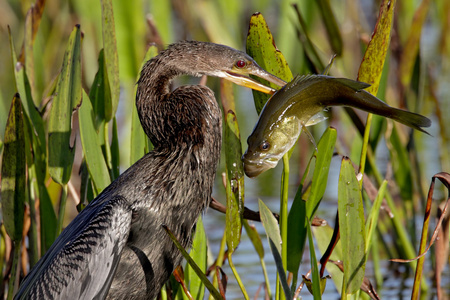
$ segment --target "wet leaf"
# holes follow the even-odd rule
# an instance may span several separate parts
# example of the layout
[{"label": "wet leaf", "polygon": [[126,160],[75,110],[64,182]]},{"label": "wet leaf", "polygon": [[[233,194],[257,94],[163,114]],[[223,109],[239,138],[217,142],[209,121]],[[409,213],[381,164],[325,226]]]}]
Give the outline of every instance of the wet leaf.
[{"label": "wet leaf", "polygon": [[83,102],[79,110],[79,121],[80,133],[83,151],[85,157],[91,180],[93,181],[95,189],[95,194],[97,195],[110,184],[111,180],[109,175],[109,171],[104,158],[99,137],[95,128],[95,117],[92,105],[88,95],[87,95],[83,89]]},{"label": "wet leaf", "polygon": [[[259,13],[255,13],[250,20],[246,49],[247,53],[264,69],[270,73],[288,82],[292,80],[293,76],[283,55],[276,47],[275,42],[268,26],[263,16]],[[260,113],[265,103],[271,96],[254,90],[253,93],[256,109],[258,114]],[[256,80],[268,86],[278,89],[279,87],[265,80],[255,77]]]},{"label": "wet leaf", "polygon": [[390,42],[390,37],[396,1],[397,0],[384,0],[381,5],[377,22],[370,42],[367,48],[358,72],[358,80],[367,83],[372,85],[365,90],[376,96],[381,78],[386,57]]},{"label": "wet leaf", "polygon": [[365,271],[365,240],[364,211],[361,194],[358,181],[356,177],[354,169],[351,162],[348,158],[344,157],[342,161],[338,187],[338,208],[340,232],[343,256],[342,259],[344,263],[344,287],[343,296],[355,293],[359,290],[363,280]]},{"label": "wet leaf", "polygon": [[4,147],[2,159],[1,178],[1,205],[3,217],[3,223],[8,234],[14,242],[20,242],[22,238],[23,223],[24,217],[24,209],[26,196],[25,191],[26,175],[25,139],[24,135],[22,107],[19,94],[16,94],[12,101],[6,126],[4,140]]},{"label": "wet leaf", "polygon": [[106,76],[109,83],[111,99],[111,102],[108,102],[109,98],[105,98],[105,118],[106,122],[109,122],[115,114],[118,106],[120,90],[119,72],[118,51],[117,53],[116,36],[112,0],[101,0],[102,12],[102,22],[103,44],[106,69]]},{"label": "wet leaf", "polygon": [[63,60],[63,64],[56,90],[56,95],[53,100],[52,107],[50,113],[48,127],[49,134],[48,139],[48,159],[49,171],[54,181],[65,185],[69,180],[71,175],[75,149],[71,145],[72,117],[72,112],[80,105],[81,99],[81,33],[80,26],[76,25],[70,37]]},{"label": "wet leaf", "polygon": [[244,177],[243,164],[241,159],[242,154],[239,129],[236,117],[233,111],[226,112],[226,118],[224,139],[226,147],[225,152],[225,156],[227,175],[226,195],[227,197],[226,224],[226,235],[228,250],[232,253],[237,247],[240,241],[242,226],[242,219],[244,208]]},{"label": "wet leaf", "polygon": [[271,251],[273,255],[279,276],[279,279],[285,295],[286,299],[292,299],[286,276],[286,272],[283,267],[282,263],[281,254],[281,238],[278,223],[273,214],[267,206],[259,199],[259,206],[261,217],[261,221],[264,227],[270,247]]}]

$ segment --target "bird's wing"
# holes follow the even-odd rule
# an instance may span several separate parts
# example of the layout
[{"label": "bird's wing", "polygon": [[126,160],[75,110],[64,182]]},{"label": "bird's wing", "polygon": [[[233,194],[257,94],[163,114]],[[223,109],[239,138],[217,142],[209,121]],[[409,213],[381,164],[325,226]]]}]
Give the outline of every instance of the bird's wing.
[{"label": "bird's wing", "polygon": [[102,299],[106,297],[120,258],[121,252],[128,238],[131,224],[132,212],[125,198],[117,194],[108,199],[97,199],[83,210],[62,233],[42,259],[35,266],[23,281],[15,299]]}]

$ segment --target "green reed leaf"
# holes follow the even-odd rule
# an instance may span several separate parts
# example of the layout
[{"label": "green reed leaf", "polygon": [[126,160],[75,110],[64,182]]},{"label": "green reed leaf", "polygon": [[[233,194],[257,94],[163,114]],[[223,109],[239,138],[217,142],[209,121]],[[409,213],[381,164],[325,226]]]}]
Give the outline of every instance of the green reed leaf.
[{"label": "green reed leaf", "polygon": [[1,205],[3,217],[3,223],[8,234],[13,241],[20,242],[22,238],[22,233],[24,217],[24,211],[26,195],[25,193],[26,173],[25,141],[22,108],[19,93],[13,97],[5,131],[4,144],[1,173]]},{"label": "green reed leaf", "polygon": [[365,254],[365,224],[363,203],[358,181],[351,161],[345,156],[342,161],[338,187],[338,206],[340,233],[343,255],[344,269],[343,298],[347,295],[357,292],[360,288],[364,278],[366,257]]},{"label": "green reed leaf", "polygon": [[48,148],[49,152],[48,157],[49,171],[54,181],[65,185],[70,179],[75,151],[71,145],[72,117],[72,112],[80,105],[81,99],[81,35],[80,25],[76,25],[70,37],[63,60],[63,64],[56,90],[56,95],[53,100],[52,107],[50,113],[48,127],[49,134],[48,141]]}]

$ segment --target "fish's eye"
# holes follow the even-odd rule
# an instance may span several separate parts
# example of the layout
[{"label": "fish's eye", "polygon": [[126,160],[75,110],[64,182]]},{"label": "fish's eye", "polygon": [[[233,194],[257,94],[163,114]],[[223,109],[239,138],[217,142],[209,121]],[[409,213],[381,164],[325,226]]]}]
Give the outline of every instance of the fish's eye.
[{"label": "fish's eye", "polygon": [[238,60],[235,65],[236,65],[237,68],[244,68],[246,66],[246,62],[243,60]]},{"label": "fish's eye", "polygon": [[269,150],[270,146],[270,143],[266,141],[264,142],[260,145],[260,150],[265,151]]}]

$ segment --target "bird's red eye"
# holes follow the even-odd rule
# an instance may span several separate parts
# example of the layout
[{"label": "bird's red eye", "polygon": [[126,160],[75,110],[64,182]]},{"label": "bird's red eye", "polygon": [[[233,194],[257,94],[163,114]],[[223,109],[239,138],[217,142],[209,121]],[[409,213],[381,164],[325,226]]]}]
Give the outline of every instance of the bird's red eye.
[{"label": "bird's red eye", "polygon": [[240,60],[236,62],[236,66],[239,68],[242,68],[246,66],[246,62],[242,60]]}]

